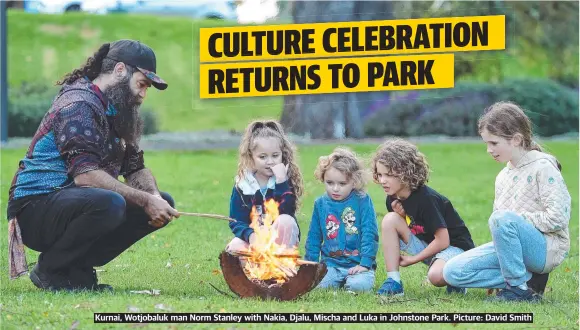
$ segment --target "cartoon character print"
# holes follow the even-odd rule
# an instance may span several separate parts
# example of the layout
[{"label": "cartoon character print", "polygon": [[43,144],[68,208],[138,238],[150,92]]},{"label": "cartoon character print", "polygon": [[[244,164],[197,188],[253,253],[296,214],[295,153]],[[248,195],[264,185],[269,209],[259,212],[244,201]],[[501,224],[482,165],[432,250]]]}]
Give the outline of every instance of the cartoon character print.
[{"label": "cartoon character print", "polygon": [[425,233],[424,227],[415,223],[415,222],[412,216],[407,215],[406,218],[406,222],[411,231],[413,235],[421,234]]},{"label": "cartoon character print", "polygon": [[335,216],[331,214],[327,216],[326,221],[326,225],[327,235],[328,239],[335,239],[338,235],[338,231],[340,226],[339,222]]},{"label": "cartoon character print", "polygon": [[345,230],[347,234],[351,235],[354,234],[358,234],[358,228],[354,226],[356,219],[354,210],[350,207],[348,207],[344,209],[344,210],[341,217],[342,221],[346,226]]}]

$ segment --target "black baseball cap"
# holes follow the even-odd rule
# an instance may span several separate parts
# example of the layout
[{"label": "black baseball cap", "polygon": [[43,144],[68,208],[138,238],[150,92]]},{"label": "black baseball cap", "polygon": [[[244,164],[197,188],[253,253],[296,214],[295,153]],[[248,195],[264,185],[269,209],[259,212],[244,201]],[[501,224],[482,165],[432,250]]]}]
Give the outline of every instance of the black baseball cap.
[{"label": "black baseball cap", "polygon": [[156,74],[156,57],[154,51],[147,45],[139,41],[127,39],[122,39],[112,42],[110,45],[109,51],[106,57],[113,60],[127,64],[136,68],[152,81],[152,85],[159,90],[165,90],[168,86],[168,84]]}]

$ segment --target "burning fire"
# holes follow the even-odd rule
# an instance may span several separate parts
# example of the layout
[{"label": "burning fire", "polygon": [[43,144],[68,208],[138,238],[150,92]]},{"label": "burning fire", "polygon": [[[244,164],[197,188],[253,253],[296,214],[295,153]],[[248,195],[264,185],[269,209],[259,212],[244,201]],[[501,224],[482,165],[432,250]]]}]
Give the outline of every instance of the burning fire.
[{"label": "burning fire", "polygon": [[254,229],[256,238],[253,244],[249,248],[249,255],[244,266],[244,270],[249,279],[264,280],[262,281],[273,280],[279,284],[283,283],[289,278],[296,275],[298,251],[295,247],[288,247],[283,244],[277,244],[278,232],[273,226],[273,223],[279,215],[278,206],[280,204],[273,199],[269,199],[264,204],[265,211],[260,207],[253,206],[250,216],[252,221],[250,227]]}]

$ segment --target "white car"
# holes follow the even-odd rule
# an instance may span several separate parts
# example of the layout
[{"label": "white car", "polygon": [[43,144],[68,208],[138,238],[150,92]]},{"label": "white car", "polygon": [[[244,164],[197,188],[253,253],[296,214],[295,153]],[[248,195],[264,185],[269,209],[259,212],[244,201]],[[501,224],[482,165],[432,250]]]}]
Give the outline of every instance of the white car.
[{"label": "white car", "polygon": [[68,12],[78,12],[78,11],[102,14],[106,14],[108,12],[108,8],[115,6],[119,3],[131,3],[135,0],[25,0],[23,3],[24,11],[32,13],[60,14]]}]

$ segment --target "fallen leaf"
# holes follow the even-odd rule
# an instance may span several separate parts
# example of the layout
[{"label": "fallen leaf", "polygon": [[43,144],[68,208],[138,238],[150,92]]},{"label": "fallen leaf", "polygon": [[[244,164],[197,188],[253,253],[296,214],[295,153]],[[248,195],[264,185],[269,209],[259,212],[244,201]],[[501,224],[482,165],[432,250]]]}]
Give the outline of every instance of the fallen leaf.
[{"label": "fallen leaf", "polygon": [[127,310],[132,313],[139,313],[140,311],[141,310],[137,307],[133,306],[127,306]]},{"label": "fallen leaf", "polygon": [[165,243],[163,247],[165,248],[169,248],[171,245],[172,244],[166,243]]},{"label": "fallen leaf", "polygon": [[223,307],[221,310],[220,308],[220,313],[225,313],[226,311]]},{"label": "fallen leaf", "polygon": [[134,291],[130,291],[130,293],[141,294],[155,295],[155,296],[160,294],[160,290],[156,289],[151,289],[153,290],[146,290]]},{"label": "fallen leaf", "polygon": [[168,261],[165,267],[167,268],[171,268],[172,267],[172,263],[169,261]]},{"label": "fallen leaf", "polygon": [[565,272],[569,272],[572,270],[568,267],[566,267],[565,270]]},{"label": "fallen leaf", "polygon": [[214,275],[218,275],[222,273],[221,270],[217,269],[213,269],[215,270],[212,270],[212,274]]},{"label": "fallen leaf", "polygon": [[155,239],[155,235],[151,235],[151,239]]},{"label": "fallen leaf", "polygon": [[184,266],[186,269],[190,268],[190,264],[187,264]]},{"label": "fallen leaf", "polygon": [[10,320],[12,319],[12,316],[11,315],[7,315],[7,319]]},{"label": "fallen leaf", "polygon": [[70,330],[72,330],[77,329],[77,328],[80,323],[78,320],[75,320],[72,324],[70,328]]},{"label": "fallen leaf", "polygon": [[48,317],[48,312],[44,312],[43,315],[44,317]]},{"label": "fallen leaf", "polygon": [[107,270],[103,269],[96,269],[96,272],[104,272]]},{"label": "fallen leaf", "polygon": [[171,308],[166,306],[163,304],[158,304],[154,306],[154,308],[167,311],[171,311]]}]

